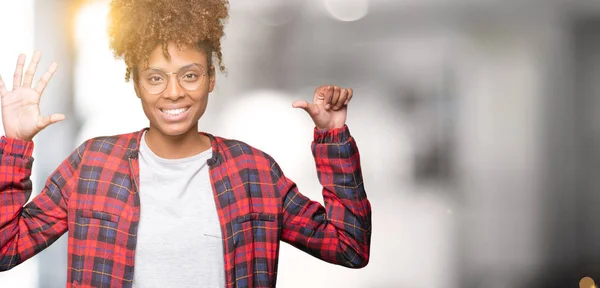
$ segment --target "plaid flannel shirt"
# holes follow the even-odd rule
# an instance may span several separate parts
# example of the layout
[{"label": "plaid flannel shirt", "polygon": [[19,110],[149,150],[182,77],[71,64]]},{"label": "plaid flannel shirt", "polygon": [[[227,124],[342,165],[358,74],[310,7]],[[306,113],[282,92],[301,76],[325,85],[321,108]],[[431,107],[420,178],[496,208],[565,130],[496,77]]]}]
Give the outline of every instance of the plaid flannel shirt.
[{"label": "plaid flannel shirt", "polygon": [[[364,189],[357,145],[346,127],[325,131],[315,129],[312,151],[315,158],[318,177],[322,185],[325,207],[301,194],[294,183],[285,177],[279,166],[269,155],[242,142],[209,135],[214,155],[208,160],[210,177],[221,226],[224,249],[226,287],[274,287],[276,283],[279,246],[281,240],[327,262],[354,268],[365,267],[369,258],[371,229],[371,208]],[[32,189],[31,175],[33,143],[2,137],[0,143],[0,271],[8,270],[48,247],[68,230],[68,256],[67,287],[131,287],[133,283],[135,250],[140,213],[138,149],[143,130],[134,133],[90,139],[77,148],[48,179],[41,193],[25,206]]]}]

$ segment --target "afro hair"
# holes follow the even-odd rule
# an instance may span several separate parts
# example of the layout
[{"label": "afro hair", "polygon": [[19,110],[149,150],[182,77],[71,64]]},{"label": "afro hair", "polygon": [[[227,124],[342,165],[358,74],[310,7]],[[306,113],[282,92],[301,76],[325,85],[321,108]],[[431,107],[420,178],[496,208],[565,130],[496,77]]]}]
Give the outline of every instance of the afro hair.
[{"label": "afro hair", "polygon": [[161,46],[164,54],[168,58],[167,46],[169,42],[173,42],[179,47],[186,45],[197,47],[206,54],[210,68],[214,57],[217,61],[221,72],[226,71],[222,60],[221,39],[224,35],[224,26],[228,18],[229,2],[225,0],[113,0],[110,5],[108,33],[110,40],[110,46],[116,58],[123,59],[127,67],[125,80],[129,81],[137,65],[147,65],[148,56],[157,46]]}]

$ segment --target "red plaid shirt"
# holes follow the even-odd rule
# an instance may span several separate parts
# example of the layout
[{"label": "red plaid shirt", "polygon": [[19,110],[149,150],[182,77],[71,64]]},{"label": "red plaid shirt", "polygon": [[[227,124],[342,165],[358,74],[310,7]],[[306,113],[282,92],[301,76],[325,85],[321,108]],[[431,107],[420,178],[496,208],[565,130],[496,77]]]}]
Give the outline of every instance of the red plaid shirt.
[{"label": "red plaid shirt", "polygon": [[[223,239],[226,287],[274,287],[276,283],[279,246],[282,240],[316,257],[332,263],[354,268],[364,267],[368,263],[371,231],[371,209],[364,190],[358,148],[347,127],[326,131],[315,130],[312,148],[320,181],[323,186],[324,207],[299,193],[295,184],[285,176],[276,162],[267,154],[239,141],[225,139],[206,134],[212,141],[213,157],[208,161],[212,187],[220,221]],[[2,137],[0,143],[0,270],[7,270],[23,262],[50,245],[68,230],[68,268],[67,287],[131,287],[133,282],[135,250],[140,212],[138,151],[142,130],[135,133],[91,139],[79,146],[48,179],[41,193],[25,206],[32,189],[31,176],[33,143]]]}]

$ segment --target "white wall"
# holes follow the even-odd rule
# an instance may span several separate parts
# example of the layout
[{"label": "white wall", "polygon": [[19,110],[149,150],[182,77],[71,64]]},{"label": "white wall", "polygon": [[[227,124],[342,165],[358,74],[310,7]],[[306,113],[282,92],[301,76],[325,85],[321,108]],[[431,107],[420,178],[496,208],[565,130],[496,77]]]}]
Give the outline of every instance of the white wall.
[{"label": "white wall", "polygon": [[[4,1],[0,2],[0,27],[3,27],[0,42],[0,74],[5,84],[8,88],[12,89],[13,75],[19,53],[26,53],[28,63],[34,51],[34,0],[24,0],[22,1]],[[38,273],[38,260],[34,258],[8,272],[0,273],[0,287],[15,287],[32,288],[37,287]],[[4,134],[3,126],[0,125],[0,134]]]}]

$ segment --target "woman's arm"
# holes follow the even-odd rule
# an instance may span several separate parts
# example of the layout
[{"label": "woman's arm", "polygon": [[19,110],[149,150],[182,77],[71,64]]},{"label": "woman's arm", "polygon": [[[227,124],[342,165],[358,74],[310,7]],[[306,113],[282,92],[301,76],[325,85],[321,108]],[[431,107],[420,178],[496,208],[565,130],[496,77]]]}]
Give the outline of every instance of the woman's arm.
[{"label": "woman's arm", "polygon": [[53,173],[48,179],[41,193],[25,206],[32,192],[32,183],[30,179],[33,161],[32,155],[33,149],[33,142],[3,137],[0,140],[0,271],[6,271],[25,261],[50,245],[67,231],[67,206],[72,177],[82,158],[84,144],[75,150]]},{"label": "woman's arm", "polygon": [[359,154],[355,141],[350,135],[349,128],[345,127],[326,131],[315,130],[315,137],[312,146],[312,151],[315,158],[319,180],[323,187],[323,195],[325,207],[318,202],[312,201],[300,193],[294,183],[284,176],[279,166],[274,161],[271,170],[276,178],[278,191],[283,191],[283,209],[284,217],[283,221],[282,240],[316,257],[331,263],[353,268],[361,268],[367,265],[369,260],[371,229],[371,207],[365,191],[362,177]]}]

